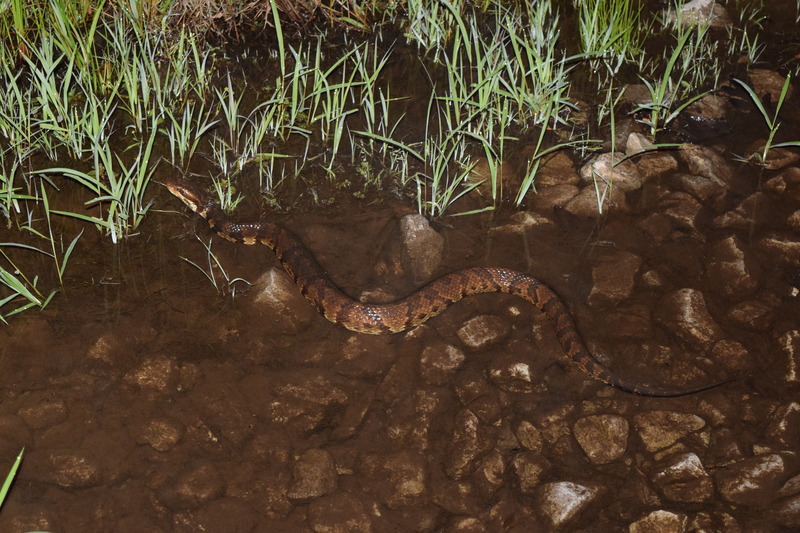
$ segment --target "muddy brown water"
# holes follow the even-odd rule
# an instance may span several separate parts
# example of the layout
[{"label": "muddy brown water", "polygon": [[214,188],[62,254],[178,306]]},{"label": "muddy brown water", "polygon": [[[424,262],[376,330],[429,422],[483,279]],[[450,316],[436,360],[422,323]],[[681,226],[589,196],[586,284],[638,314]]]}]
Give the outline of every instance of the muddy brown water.
[{"label": "muddy brown water", "polygon": [[[68,268],[67,288],[46,310],[17,317],[0,332],[0,465],[10,465],[23,445],[26,456],[0,516],[0,531],[219,532],[480,531],[647,531],[673,523],[675,531],[788,531],[800,529],[800,377],[800,303],[792,285],[800,284],[800,254],[791,248],[799,233],[786,227],[788,218],[800,208],[800,170],[789,166],[772,172],[731,160],[752,143],[733,132],[764,130],[753,114],[704,140],[682,131],[680,140],[714,142],[732,170],[724,191],[702,203],[689,200],[692,181],[674,177],[688,171],[686,161],[626,196],[629,208],[591,217],[573,214],[542,186],[542,198],[524,207],[536,222],[509,210],[473,217],[445,218],[434,225],[446,242],[438,274],[478,265],[504,266],[531,273],[553,287],[572,310],[584,339],[602,362],[629,381],[686,387],[732,380],[704,393],[676,398],[644,398],[617,391],[591,379],[567,361],[547,320],[532,305],[499,293],[469,297],[410,333],[370,337],[342,330],[296,302],[286,303],[287,317],[257,302],[259,287],[235,283],[236,295],[221,294],[183,256],[205,267],[208,240],[229,277],[255,281],[279,264],[269,249],[232,244],[213,236],[205,223],[155,184],[156,205],[137,235],[116,246],[88,232]],[[301,209],[270,217],[299,235],[333,279],[351,297],[399,298],[421,286],[403,265],[398,221],[414,209],[408,200],[357,201],[343,192],[331,208]],[[725,348],[697,346],[670,326],[696,319],[668,309],[671,298],[689,289],[701,295]],[[731,296],[715,263],[729,238],[744,253],[755,288]],[[470,351],[458,333],[475,318],[502,333],[485,348]],[[554,497],[554,488],[577,487],[578,503]],[[763,243],[777,233],[791,255],[778,253]],[[721,226],[714,221],[730,211],[740,214],[740,221]],[[250,204],[240,211],[255,218],[259,208]],[[782,132],[786,139],[797,138],[796,129]]]},{"label": "muddy brown water", "polygon": [[[796,325],[800,306],[781,276],[791,269],[762,263],[759,291],[771,297],[774,318],[768,328],[747,331],[725,319],[729,303],[703,275],[707,244],[732,231],[711,230],[698,222],[702,235],[675,233],[658,243],[638,226],[655,212],[642,191],[636,213],[588,220],[548,210],[552,221],[520,229],[513,213],[450,220],[438,227],[446,242],[442,272],[475,265],[502,265],[534,273],[558,291],[574,312],[584,337],[616,373],[641,382],[682,384],[734,379],[730,384],[693,396],[666,399],[638,397],[602,386],[568,364],[549,325],[533,307],[506,295],[482,295],[464,300],[412,333],[371,337],[350,333],[313,314],[305,327],[289,328],[254,305],[255,288],[220,297],[203,275],[178,257],[204,264],[205,251],[195,237],[210,239],[208,227],[162,189],[156,198],[159,211],[148,218],[139,235],[116,247],[97,239],[83,250],[90,258],[71,268],[69,290],[42,313],[28,313],[4,329],[0,354],[2,459],[8,465],[23,445],[27,451],[13,491],[0,516],[0,530],[105,531],[452,531],[549,530],[536,492],[520,484],[524,477],[512,467],[518,455],[536,453],[547,466],[541,482],[573,481],[596,488],[599,496],[567,528],[586,531],[617,530],[659,508],[693,518],[705,512],[712,524],[725,524],[728,516],[746,531],[780,531],[781,523],[758,520],[761,508],[736,505],[716,493],[698,502],[676,502],[647,485],[651,462],[672,452],[695,452],[710,471],[766,447],[794,457],[800,426],[791,418],[787,445],[765,435],[777,407],[797,400],[797,383],[786,383],[775,338]],[[398,218],[410,209],[399,204],[293,214],[279,219],[306,242],[337,284],[354,297],[369,288],[399,297],[417,286],[399,267]],[[622,456],[607,464],[593,464],[571,434],[574,423],[589,414],[615,413],[629,420],[655,410],[692,414],[706,421],[666,449],[651,453],[632,429]],[[747,361],[731,367],[683,344],[652,320],[662,295],[682,286],[699,289],[727,335],[747,347]],[[661,287],[648,287],[639,277],[632,295],[621,305],[587,306],[594,267],[621,249],[639,255],[643,272],[658,272],[664,279]],[[214,238],[213,249],[230,276],[253,281],[278,263],[268,248],[237,245]],[[489,314],[511,325],[508,337],[486,350],[469,353],[455,334],[472,317]],[[454,475],[453,454],[464,454],[455,420],[474,412],[490,442]],[[302,465],[310,450],[333,462],[324,494],[304,494]],[[449,344],[467,353],[462,363],[439,378],[423,362],[426,347],[438,350]],[[489,371],[510,363],[529,365],[530,381],[493,381]],[[540,429],[544,445],[532,451],[518,432],[524,422]],[[762,207],[770,214],[796,209],[796,200],[778,196]],[[749,243],[784,220],[777,216],[755,227],[756,234],[739,231]],[[786,479],[798,474],[796,459],[787,458]]]}]

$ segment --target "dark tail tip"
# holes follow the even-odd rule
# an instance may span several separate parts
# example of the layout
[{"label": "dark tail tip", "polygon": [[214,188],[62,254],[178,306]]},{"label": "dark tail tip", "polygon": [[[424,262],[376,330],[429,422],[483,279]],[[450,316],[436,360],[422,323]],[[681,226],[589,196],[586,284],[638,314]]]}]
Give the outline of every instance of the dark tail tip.
[{"label": "dark tail tip", "polygon": [[660,387],[653,387],[644,385],[640,386],[630,386],[626,384],[616,383],[608,383],[612,386],[620,390],[636,395],[646,397],[652,397],[665,398],[686,396],[695,394],[710,390],[725,385],[734,381],[734,378],[709,385],[700,386],[695,388],[685,389],[680,389]]}]

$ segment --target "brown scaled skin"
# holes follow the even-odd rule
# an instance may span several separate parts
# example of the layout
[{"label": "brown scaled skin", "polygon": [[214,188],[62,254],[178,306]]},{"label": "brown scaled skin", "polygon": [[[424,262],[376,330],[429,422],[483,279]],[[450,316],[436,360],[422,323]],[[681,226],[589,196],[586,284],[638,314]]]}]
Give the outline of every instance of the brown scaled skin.
[{"label": "brown scaled skin", "polygon": [[502,292],[519,296],[534,305],[546,315],[552,324],[561,347],[576,365],[592,378],[620,390],[641,396],[660,397],[674,397],[692,394],[714,388],[726,382],[689,389],[677,389],[649,386],[630,382],[615,376],[591,355],[581,339],[576,326],[565,304],[546,284],[522,272],[501,268],[474,267],[445,275],[406,297],[388,304],[364,304],[347,296],[331,281],[311,254],[293,234],[272,223],[235,223],[198,187],[185,180],[173,179],[166,184],[169,191],[207,221],[213,230],[229,241],[246,244],[260,243],[272,249],[305,298],[329,321],[355,332],[371,334],[386,334],[402,332],[413,328],[442,312],[453,303],[471,294]]}]

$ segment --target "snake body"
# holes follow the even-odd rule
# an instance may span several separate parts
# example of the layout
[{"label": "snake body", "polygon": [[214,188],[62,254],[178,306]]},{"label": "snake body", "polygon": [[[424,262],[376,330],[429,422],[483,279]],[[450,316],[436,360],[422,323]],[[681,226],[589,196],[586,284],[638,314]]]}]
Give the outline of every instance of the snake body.
[{"label": "snake body", "polygon": [[544,313],[551,323],[562,349],[579,368],[596,380],[626,392],[643,396],[668,397],[688,395],[715,387],[719,384],[690,389],[676,389],[656,387],[633,383],[615,376],[593,356],[584,344],[568,308],[553,290],[539,280],[525,273],[503,268],[479,267],[469,268],[445,275],[406,297],[391,303],[383,304],[362,303],[347,296],[331,281],[314,257],[296,236],[279,226],[270,222],[240,223],[231,220],[203,190],[186,180],[174,179],[166,184],[169,191],[209,223],[211,229],[229,241],[251,245],[259,243],[271,248],[286,271],[294,281],[303,295],[327,320],[352,331],[369,334],[389,334],[409,330],[439,314],[452,304],[469,295],[483,293],[506,293],[516,295],[531,303]]}]

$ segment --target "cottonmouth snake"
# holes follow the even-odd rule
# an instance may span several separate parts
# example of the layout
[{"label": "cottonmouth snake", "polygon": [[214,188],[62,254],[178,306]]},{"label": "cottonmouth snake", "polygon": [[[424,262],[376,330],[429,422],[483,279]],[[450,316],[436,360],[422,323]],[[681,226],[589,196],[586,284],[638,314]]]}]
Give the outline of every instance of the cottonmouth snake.
[{"label": "cottonmouth snake", "polygon": [[166,183],[168,190],[209,223],[210,228],[229,241],[246,244],[262,243],[272,249],[305,298],[328,320],[352,331],[371,334],[384,334],[402,332],[418,326],[467,295],[500,292],[516,295],[533,304],[545,314],[552,324],[561,347],[576,365],[593,378],[618,389],[642,396],[665,397],[683,396],[716,387],[721,383],[690,389],[672,389],[637,384],[617,377],[593,357],[582,341],[569,311],[555,292],[542,282],[524,273],[504,268],[477,267],[461,270],[441,277],[406,297],[389,304],[365,304],[348,297],[330,280],[313,256],[292,233],[270,222],[248,223],[237,223],[228,218],[221,208],[196,185],[181,179],[173,179]]}]

